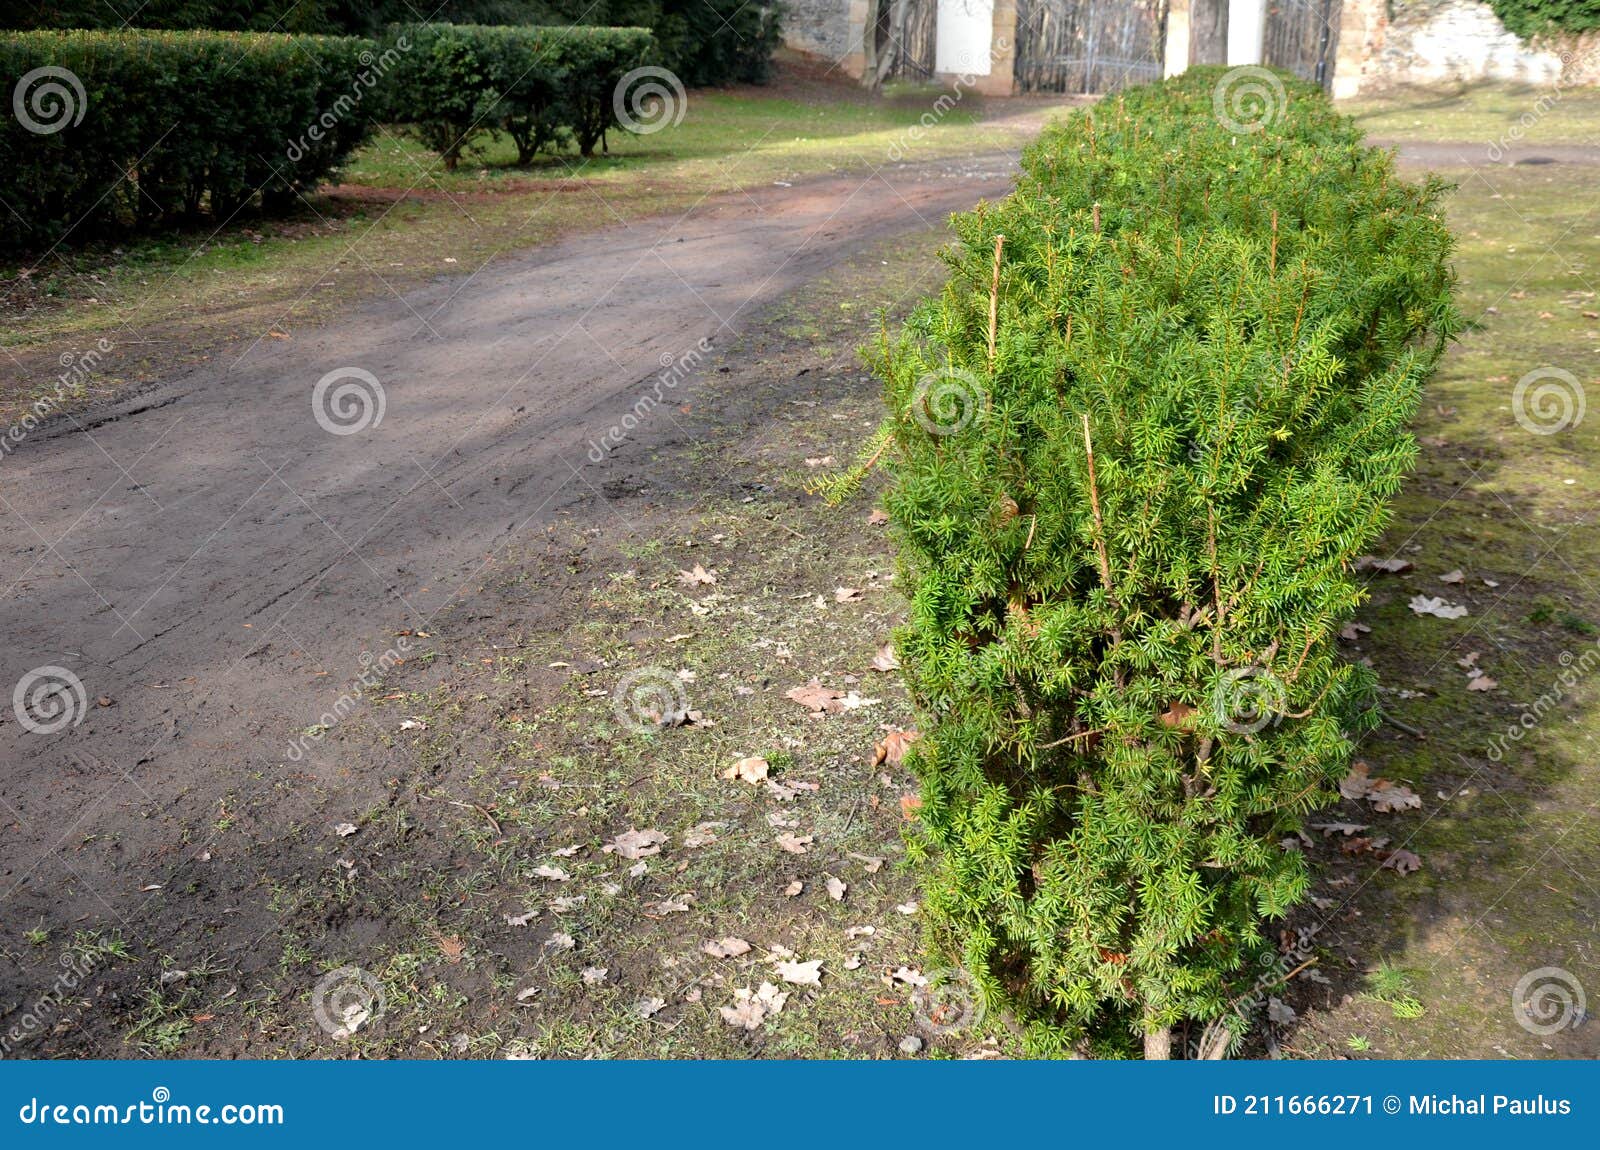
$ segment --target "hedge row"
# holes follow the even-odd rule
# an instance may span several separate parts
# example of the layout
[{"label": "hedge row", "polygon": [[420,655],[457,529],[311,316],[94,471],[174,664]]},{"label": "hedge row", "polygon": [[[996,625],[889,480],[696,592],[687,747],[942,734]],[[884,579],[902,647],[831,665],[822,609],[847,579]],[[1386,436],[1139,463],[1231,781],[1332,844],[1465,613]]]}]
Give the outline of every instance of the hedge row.
[{"label": "hedge row", "polygon": [[444,158],[447,167],[454,168],[464,149],[482,135],[504,132],[514,140],[521,164],[529,163],[536,152],[574,140],[585,157],[617,122],[618,88],[626,75],[652,58],[653,41],[649,30],[633,28],[490,26],[422,24],[390,28],[389,43],[409,43],[392,76],[390,118],[411,125],[420,139]]},{"label": "hedge row", "polygon": [[890,510],[912,615],[897,641],[923,734],[908,760],[922,779],[921,829],[912,854],[928,863],[926,907],[934,944],[964,970],[986,1003],[1021,1018],[1034,1051],[1164,1057],[1185,1019],[1212,1057],[1241,1038],[1253,1009],[1278,988],[1283,962],[1271,924],[1306,895],[1309,877],[1295,837],[1304,815],[1336,799],[1355,733],[1367,723],[1368,673],[1338,656],[1334,635],[1363,597],[1350,564],[1376,537],[1416,450],[1407,429],[1423,384],[1457,325],[1439,185],[1411,186],[1311,87],[1285,76],[1257,87],[1265,130],[1219,123],[1220,70],[1201,69],[1079,112],[1029,147],[1015,194],[956,218],[949,284],[871,353],[892,409]]},{"label": "hedge row", "polygon": [[[504,25],[577,25],[648,28],[654,33],[663,63],[688,86],[764,81],[768,76],[771,54],[780,41],[779,4],[729,0],[432,0],[424,6],[403,0],[141,0],[135,17],[140,28],[246,30],[380,37],[389,24],[426,20],[459,24]],[[0,3],[0,26],[22,28],[121,28],[125,15],[103,0],[22,0],[16,3]]]},{"label": "hedge row", "polygon": [[373,43],[359,39],[243,33],[67,32],[0,35],[0,71],[23,111],[0,119],[0,200],[9,208],[4,235],[15,244],[50,243],[69,232],[82,235],[199,214],[204,209],[222,221],[259,196],[268,207],[292,200],[297,192],[312,188],[358,145],[368,128],[364,99],[377,88],[387,64]]}]

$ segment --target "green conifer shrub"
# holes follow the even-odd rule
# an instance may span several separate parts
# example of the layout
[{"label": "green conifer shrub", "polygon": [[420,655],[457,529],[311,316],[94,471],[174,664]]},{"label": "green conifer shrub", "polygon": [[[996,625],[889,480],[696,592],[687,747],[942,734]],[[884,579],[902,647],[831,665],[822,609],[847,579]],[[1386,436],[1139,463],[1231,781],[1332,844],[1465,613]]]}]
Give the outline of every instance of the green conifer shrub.
[{"label": "green conifer shrub", "polygon": [[908,759],[922,782],[921,824],[911,854],[925,863],[930,941],[968,971],[988,1003],[1021,1019],[1034,1052],[1164,1055],[1179,1022],[1223,1023],[1237,1042],[1250,999],[1277,961],[1271,925],[1307,893],[1307,865],[1291,841],[1305,814],[1334,799],[1355,735],[1367,721],[1368,673],[1338,657],[1333,636],[1362,599],[1350,563],[1378,534],[1416,451],[1407,427],[1426,379],[1458,325],[1439,183],[1411,184],[1310,86],[1284,77],[1286,99],[1266,130],[1242,135],[1220,126],[1211,101],[1221,71],[1203,70],[1110,99],[1049,129],[1028,151],[1013,195],[955,218],[948,285],[869,353],[891,409],[888,496],[911,616],[897,643],[924,734]]}]

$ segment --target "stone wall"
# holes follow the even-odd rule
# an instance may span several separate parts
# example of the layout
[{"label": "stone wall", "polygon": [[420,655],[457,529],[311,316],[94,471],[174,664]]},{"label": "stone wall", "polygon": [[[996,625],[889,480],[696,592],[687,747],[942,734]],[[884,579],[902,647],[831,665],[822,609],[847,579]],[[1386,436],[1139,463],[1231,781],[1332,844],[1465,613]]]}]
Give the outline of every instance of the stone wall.
[{"label": "stone wall", "polygon": [[817,55],[829,60],[842,60],[854,50],[859,51],[859,43],[851,44],[848,0],[786,0],[784,7],[784,39],[786,46]]},{"label": "stone wall", "polygon": [[1489,5],[1478,0],[1397,0],[1388,14],[1380,10],[1368,29],[1360,76],[1362,92],[1400,84],[1437,85],[1484,82],[1502,82],[1547,85],[1573,80],[1579,57],[1589,55],[1577,41],[1553,45],[1526,44],[1506,29]]}]

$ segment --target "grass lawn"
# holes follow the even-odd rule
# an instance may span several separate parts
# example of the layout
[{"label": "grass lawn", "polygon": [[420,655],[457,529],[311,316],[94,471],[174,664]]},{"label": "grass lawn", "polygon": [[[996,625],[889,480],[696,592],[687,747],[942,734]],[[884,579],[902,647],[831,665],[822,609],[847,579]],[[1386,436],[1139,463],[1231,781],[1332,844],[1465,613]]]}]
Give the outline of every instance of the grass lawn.
[{"label": "grass lawn", "polygon": [[1547,89],[1494,85],[1443,89],[1404,88],[1349,101],[1340,105],[1372,138],[1399,141],[1472,141],[1505,145],[1519,140],[1529,144],[1592,144],[1600,141],[1600,92],[1590,88]]}]

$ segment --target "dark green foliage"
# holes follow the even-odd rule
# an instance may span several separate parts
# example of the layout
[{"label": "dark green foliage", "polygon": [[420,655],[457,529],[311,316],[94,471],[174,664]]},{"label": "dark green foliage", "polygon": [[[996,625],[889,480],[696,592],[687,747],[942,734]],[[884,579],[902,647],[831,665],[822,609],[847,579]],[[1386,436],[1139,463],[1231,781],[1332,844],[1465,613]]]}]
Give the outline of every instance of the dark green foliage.
[{"label": "dark green foliage", "polygon": [[[407,0],[270,0],[266,3],[247,3],[242,0],[147,0],[137,5],[136,25],[149,28],[246,30],[351,34],[376,37],[390,24],[426,21],[484,25],[579,25],[648,28],[654,32],[663,63],[688,87],[765,80],[769,74],[771,53],[781,40],[778,4],[730,0],[452,0],[415,5]],[[0,0],[0,28],[120,28],[125,14],[102,0]]]},{"label": "dark green foliage", "polygon": [[1490,5],[1510,31],[1523,38],[1539,35],[1576,34],[1600,28],[1600,0],[1489,0]]},{"label": "dark green foliage", "polygon": [[1284,77],[1288,101],[1267,131],[1237,135],[1218,126],[1211,101],[1221,70],[1199,69],[1178,80],[1116,96],[1051,128],[1024,154],[1024,174],[1014,195],[955,218],[948,285],[873,353],[893,413],[891,511],[912,615],[898,646],[925,733],[910,759],[922,782],[922,832],[913,853],[929,862],[926,905],[936,946],[968,968],[991,1003],[1016,1013],[1037,1052],[1057,1053],[1077,1044],[1118,1055],[1186,1020],[1228,1020],[1236,1037],[1257,981],[1277,959],[1269,924],[1306,895],[1307,868],[1293,841],[1303,815],[1331,801],[1365,710],[1367,674],[1338,657],[1333,635],[1362,598],[1349,564],[1377,535],[1416,450],[1407,429],[1424,381],[1457,325],[1439,185],[1411,186],[1309,85]]},{"label": "dark green foliage", "polygon": [[390,118],[409,124],[421,140],[454,168],[462,152],[479,136],[504,130],[517,142],[520,163],[529,163],[537,150],[554,146],[570,134],[586,156],[616,122],[616,91],[624,75],[652,59],[653,41],[648,30],[636,28],[493,26],[428,24],[391,27],[386,43],[409,43],[392,76]]},{"label": "dark green foliage", "polygon": [[750,3],[745,0],[600,0],[546,0],[556,17],[549,22],[578,22],[620,26],[648,26],[656,34],[663,62],[688,87],[743,82],[763,83],[769,76],[772,51],[781,43],[780,8],[776,3]]},{"label": "dark green foliage", "polygon": [[[52,243],[69,231],[76,237],[208,213],[220,223],[259,199],[268,206],[290,200],[325,177],[361,142],[369,126],[364,98],[376,90],[382,68],[373,43],[359,39],[241,33],[95,32],[0,34],[0,73],[11,90],[23,76],[43,66],[68,70],[83,86],[83,98],[61,86],[53,97],[34,84],[20,97],[40,99],[37,121],[60,130],[33,133],[13,114],[0,121],[0,197],[10,208],[4,235],[11,245]],[[66,119],[51,118],[65,107]]]}]

